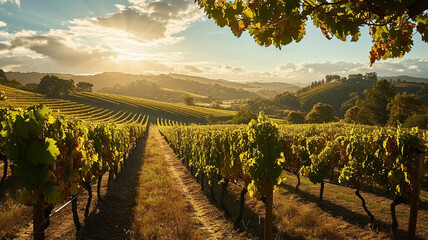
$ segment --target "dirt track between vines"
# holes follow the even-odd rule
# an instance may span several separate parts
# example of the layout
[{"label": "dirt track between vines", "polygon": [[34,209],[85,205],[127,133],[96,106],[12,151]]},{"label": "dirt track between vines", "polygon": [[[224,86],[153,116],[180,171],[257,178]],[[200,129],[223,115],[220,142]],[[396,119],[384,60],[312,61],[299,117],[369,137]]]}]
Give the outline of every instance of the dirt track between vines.
[{"label": "dirt track between vines", "polygon": [[168,164],[169,169],[173,178],[175,179],[177,187],[182,190],[184,196],[192,207],[196,218],[202,223],[202,230],[206,230],[209,234],[208,239],[247,239],[242,232],[235,231],[232,223],[224,217],[224,213],[211,204],[209,199],[204,194],[201,190],[201,186],[197,183],[195,179],[181,161],[177,157],[171,148],[163,138],[159,132],[157,126],[152,125],[149,134],[154,134],[161,147],[161,148],[165,155],[165,160]]}]

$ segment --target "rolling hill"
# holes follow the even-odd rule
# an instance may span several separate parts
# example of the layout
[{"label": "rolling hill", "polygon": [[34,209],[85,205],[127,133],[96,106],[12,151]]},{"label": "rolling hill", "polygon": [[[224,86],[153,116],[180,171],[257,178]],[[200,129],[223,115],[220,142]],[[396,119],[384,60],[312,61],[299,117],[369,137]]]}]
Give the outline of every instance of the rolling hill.
[{"label": "rolling hill", "polygon": [[428,78],[419,77],[415,77],[403,75],[399,76],[393,76],[379,77],[379,79],[384,79],[396,81],[399,80],[409,82],[427,83],[428,83]]},{"label": "rolling hill", "polygon": [[[284,83],[246,82],[248,83],[237,82],[220,79],[211,79],[202,77],[178,74],[142,75],[130,74],[115,72],[108,72],[91,75],[77,75],[57,73],[47,73],[29,72],[25,73],[19,72],[6,72],[7,79],[15,79],[23,84],[32,83],[38,83],[43,76],[48,75],[54,75],[63,79],[73,79],[76,83],[82,81],[89,82],[94,84],[94,90],[107,89],[106,91],[110,93],[118,93],[111,90],[117,85],[124,86],[140,80],[143,80],[156,85],[160,88],[168,92],[159,93],[162,95],[169,95],[161,99],[168,101],[175,101],[179,98],[181,103],[183,94],[194,94],[203,95],[203,98],[213,97],[217,99],[227,100],[232,99],[238,99],[256,97],[260,96],[269,98],[285,91],[293,92],[301,88],[292,84]],[[143,94],[138,97],[144,97],[149,98],[151,97]],[[177,92],[173,93],[175,89]]]},{"label": "rolling hill", "polygon": [[30,92],[6,86],[0,85],[0,90],[5,92],[7,100],[0,102],[0,108],[12,106],[16,107],[27,108],[35,104],[45,104],[57,114],[69,117],[75,117],[90,121],[110,121],[118,123],[141,122],[145,116],[150,117],[151,122],[159,118],[168,119],[185,123],[206,123],[206,118],[210,116],[222,120],[229,120],[237,112],[226,110],[222,110],[193,106],[188,106],[184,104],[163,102],[159,101],[145,99],[112,94],[82,92],[62,98],[64,99],[46,97],[46,95]]},{"label": "rolling hill", "polygon": [[[364,99],[364,90],[372,88],[375,83],[374,81],[360,81],[352,83],[335,82],[324,83],[320,85],[305,91],[297,93],[296,96],[301,100],[301,110],[307,112],[311,110],[314,104],[321,102],[332,105],[336,115],[341,118],[343,117],[347,109],[341,105],[352,98],[351,94],[358,95],[360,99]],[[396,93],[401,93],[405,92],[409,93],[413,93],[419,96],[423,104],[428,105],[428,84],[420,83],[400,83],[394,85]]]}]

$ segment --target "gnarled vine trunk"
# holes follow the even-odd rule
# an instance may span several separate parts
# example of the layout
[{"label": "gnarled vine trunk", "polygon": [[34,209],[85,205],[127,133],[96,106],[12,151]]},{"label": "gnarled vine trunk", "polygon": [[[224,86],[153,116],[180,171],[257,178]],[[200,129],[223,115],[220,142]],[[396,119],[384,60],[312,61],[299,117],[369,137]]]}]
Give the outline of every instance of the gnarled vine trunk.
[{"label": "gnarled vine trunk", "polygon": [[372,214],[368,209],[366,206],[366,204],[365,200],[362,196],[359,191],[360,191],[360,189],[356,189],[355,194],[362,202],[362,206],[369,217],[370,217],[372,226],[374,226],[375,220],[374,216]]}]

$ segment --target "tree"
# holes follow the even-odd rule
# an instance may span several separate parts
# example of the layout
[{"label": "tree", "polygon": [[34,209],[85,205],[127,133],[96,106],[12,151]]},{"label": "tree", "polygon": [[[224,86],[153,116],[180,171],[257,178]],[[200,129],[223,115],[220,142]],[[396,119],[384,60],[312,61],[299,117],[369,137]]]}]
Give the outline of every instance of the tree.
[{"label": "tree", "polygon": [[341,106],[341,110],[342,110],[346,111],[354,106],[356,102],[357,101],[359,100],[359,96],[358,92],[353,92],[349,94],[349,98],[350,97],[347,101],[343,102]]},{"label": "tree", "polygon": [[248,110],[241,110],[243,111],[239,111],[236,115],[233,116],[232,120],[233,124],[247,124],[252,120],[254,119],[255,120],[257,119],[257,115],[252,112]]},{"label": "tree", "polygon": [[263,98],[258,97],[247,101],[247,108],[252,112],[258,112],[263,111],[267,114],[274,114],[278,112],[280,110],[271,100]]},{"label": "tree", "polygon": [[365,91],[366,98],[362,101],[357,101],[357,105],[360,110],[357,114],[357,123],[375,125],[382,125],[386,124],[389,117],[389,111],[387,108],[388,102],[395,96],[394,86],[390,84],[387,80],[380,80],[374,85],[372,89]]},{"label": "tree", "polygon": [[360,110],[358,106],[354,106],[352,107],[346,111],[345,116],[344,118],[345,122],[350,123],[356,123],[358,122],[357,117]]},{"label": "tree", "polygon": [[25,84],[22,88],[22,89],[27,91],[36,92],[37,89],[39,85],[38,83],[29,83]]},{"label": "tree", "polygon": [[398,123],[404,123],[407,118],[413,115],[423,113],[424,108],[419,99],[416,95],[412,94],[403,93],[401,94],[397,94],[391,101],[388,105],[388,109],[390,112],[389,120],[388,121],[388,125],[395,125]]},{"label": "tree", "polygon": [[340,79],[340,75],[326,75],[325,77],[325,81],[328,82],[335,81],[339,81]]},{"label": "tree", "polygon": [[286,118],[287,123],[292,124],[299,124],[304,123],[305,119],[304,114],[302,112],[296,111],[291,111]]},{"label": "tree", "polygon": [[193,106],[194,104],[194,98],[190,96],[186,96],[185,98],[184,96],[184,101],[186,105]]},{"label": "tree", "polygon": [[420,129],[428,129],[428,114],[423,114],[425,115],[415,115],[408,117],[405,121],[403,125],[404,128],[410,128],[417,127]]},{"label": "tree", "polygon": [[[318,27],[327,39],[335,38],[345,41],[351,36],[351,42],[358,41],[361,34],[361,29],[369,29],[373,44],[370,53],[370,64],[373,64],[376,60],[401,57],[410,50],[413,43],[414,30],[420,33],[423,41],[428,42],[428,13],[424,10],[428,9],[428,1],[424,0],[359,1],[353,0],[332,1],[322,0],[279,0],[275,1],[269,0],[237,0],[233,1],[219,0],[198,0],[198,4],[202,7],[208,18],[213,18],[220,27],[229,26],[233,34],[238,37],[247,30],[259,45],[268,47],[273,44],[276,48],[295,42],[301,41],[306,32],[306,22],[310,19],[316,27]],[[361,28],[366,26],[370,28]]]},{"label": "tree", "polygon": [[9,80],[6,75],[4,71],[1,68],[0,71],[0,84],[11,87],[16,88],[21,88],[22,86],[23,85],[19,82],[15,80]]},{"label": "tree", "polygon": [[315,104],[312,109],[307,115],[305,119],[307,123],[325,123],[330,122],[334,120],[334,111],[332,106],[331,105],[319,102],[320,103]]},{"label": "tree", "polygon": [[82,82],[84,81],[77,83],[76,88],[77,86],[77,91],[82,92],[92,92],[92,90],[93,84],[92,84],[88,82]]},{"label": "tree", "polygon": [[278,107],[282,109],[299,110],[301,105],[300,102],[300,100],[293,94],[289,92],[284,92],[280,94],[279,94],[274,97],[273,101]]},{"label": "tree", "polygon": [[46,95],[52,97],[62,97],[71,94],[76,91],[76,87],[74,85],[74,81],[72,80],[67,80],[61,79],[53,75],[45,75],[41,80],[36,90],[38,92]]}]

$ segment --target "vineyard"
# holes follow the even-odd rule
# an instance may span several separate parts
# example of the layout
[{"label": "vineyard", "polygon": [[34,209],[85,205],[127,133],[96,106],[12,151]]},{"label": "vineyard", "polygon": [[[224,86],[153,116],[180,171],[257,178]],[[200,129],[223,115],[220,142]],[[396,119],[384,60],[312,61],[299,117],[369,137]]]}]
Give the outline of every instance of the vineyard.
[{"label": "vineyard", "polygon": [[[19,227],[0,223],[2,238],[34,239],[55,238],[62,232],[70,238],[87,239],[103,237],[115,239],[146,239],[155,236],[167,238],[194,239],[255,239],[287,239],[291,238],[316,239],[373,238],[383,239],[396,238],[428,239],[428,194],[424,174],[427,170],[425,151],[427,143],[427,132],[414,129],[389,128],[336,123],[332,124],[278,125],[262,113],[247,125],[188,125],[187,122],[202,123],[208,114],[218,118],[227,118],[231,112],[100,93],[77,93],[65,99],[55,99],[37,94],[2,86],[0,106],[0,145],[2,176],[0,187],[0,200],[5,207],[1,210],[5,218],[12,223],[22,215],[24,226],[32,222],[31,230],[23,230]],[[13,208],[18,201],[32,208],[32,214],[20,206]],[[57,224],[69,218],[66,230],[60,230]],[[113,222],[118,228],[131,229],[124,232],[107,228]],[[315,215],[323,216],[327,221],[320,221]],[[182,206],[176,209],[172,203]]]},{"label": "vineyard", "polygon": [[85,93],[80,93],[70,96],[70,100],[100,107],[109,106],[113,106],[118,109],[129,109],[129,111],[140,112],[150,116],[154,119],[159,118],[164,118],[187,123],[206,123],[206,116],[212,116],[218,119],[223,120],[231,119],[235,113],[234,111],[213,109],[194,106],[188,106],[184,104],[170,103],[134,97],[102,93],[93,93],[83,92]]},{"label": "vineyard", "polygon": [[[223,184],[224,188],[230,183],[241,186],[240,209],[236,222],[241,222],[245,196],[248,191],[250,196],[260,199],[266,204],[266,220],[270,213],[269,204],[272,204],[271,184],[281,186],[283,170],[294,174],[298,180],[294,189],[298,190],[301,183],[300,176],[304,176],[313,184],[320,184],[319,201],[323,201],[326,178],[337,186],[353,188],[360,201],[360,206],[368,216],[370,226],[374,226],[379,221],[385,223],[383,219],[377,219],[367,206],[370,205],[361,194],[362,189],[382,195],[391,200],[390,205],[391,228],[394,235],[398,234],[398,225],[396,206],[403,203],[411,203],[410,223],[407,224],[400,209],[401,223],[408,226],[411,232],[416,226],[416,219],[422,175],[426,168],[424,150],[426,143],[426,132],[348,125],[332,125],[280,126],[279,131],[269,127],[265,119],[259,117],[259,121],[252,123],[247,127],[241,126],[164,126],[160,130],[179,157],[195,176],[199,176],[203,188],[204,176],[208,179],[211,195],[214,200],[213,185]],[[422,191],[421,196],[424,215],[424,221],[426,221],[426,202],[428,195],[427,191]],[[417,224],[422,236],[427,236],[428,231],[426,223]],[[220,198],[224,211],[228,212],[223,203],[224,192]],[[405,219],[409,219],[408,214]]]},{"label": "vineyard", "polygon": [[343,103],[349,99],[351,93],[356,92],[361,95],[365,89],[371,88],[374,83],[367,81],[363,81],[352,85],[339,82],[332,82],[321,84],[321,85],[298,94],[297,95],[300,100],[302,104],[301,106],[302,110],[307,111],[311,110],[314,104],[321,102],[331,104],[337,116],[344,116],[345,111],[341,109]]},{"label": "vineyard", "polygon": [[27,108],[35,104],[43,104],[50,108],[55,116],[61,115],[70,118],[76,118],[87,121],[93,121],[117,123],[129,124],[130,123],[142,124],[149,119],[147,119],[147,115],[137,112],[133,112],[110,108],[102,108],[66,100],[48,98],[44,95],[21,90],[1,85],[0,84],[0,89],[6,92],[7,99],[4,101],[0,101],[0,107],[12,107]]},{"label": "vineyard", "polygon": [[[107,122],[91,123],[76,119],[67,120],[60,116],[53,116],[51,110],[43,104],[31,106],[26,111],[19,108],[1,109],[1,127],[0,150],[4,168],[2,182],[6,179],[9,163],[13,171],[13,176],[18,178],[22,189],[20,201],[29,206],[33,206],[33,233],[34,239],[44,239],[44,230],[49,224],[49,217],[55,205],[71,198],[74,223],[78,231],[81,227],[76,207],[77,196],[85,190],[89,194],[84,215],[86,220],[89,214],[92,196],[92,184],[96,183],[100,186],[104,173],[109,173],[109,180],[113,180],[123,166],[123,162],[131,153],[146,131],[147,121],[143,124],[131,124],[121,125],[120,122],[113,124]],[[100,189],[98,186],[97,191],[98,200],[100,198]]]},{"label": "vineyard", "polygon": [[223,121],[229,119],[236,113],[234,111],[213,109],[194,106],[188,106],[184,104],[177,104],[145,99],[111,94],[97,93],[78,93],[67,98],[69,99],[59,99],[49,98],[44,95],[21,90],[1,85],[1,89],[7,93],[7,101],[0,101],[0,107],[6,107],[11,106],[25,108],[37,103],[43,104],[52,109],[54,115],[62,115],[68,117],[73,117],[90,121],[108,121],[118,123],[142,123],[146,120],[144,116],[150,116],[151,119],[162,118],[169,119],[186,123],[206,123],[206,116],[212,116]]},{"label": "vineyard", "polygon": [[[309,112],[316,103],[321,102],[329,104],[332,106],[335,112],[336,116],[342,117],[347,109],[342,107],[342,104],[351,99],[350,94],[357,94],[361,100],[365,89],[366,90],[372,88],[375,82],[364,80],[352,83],[336,82],[328,82],[307,90],[297,93],[296,95],[299,99],[301,103],[301,110]],[[426,88],[426,84],[420,83],[401,83],[393,85],[397,93],[412,93],[418,95],[423,103],[425,102],[427,92]]]}]

